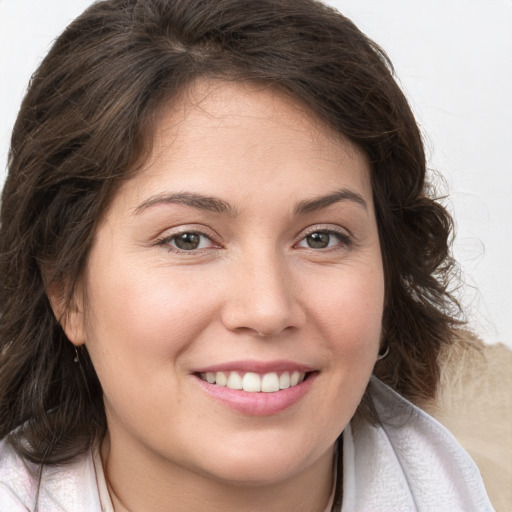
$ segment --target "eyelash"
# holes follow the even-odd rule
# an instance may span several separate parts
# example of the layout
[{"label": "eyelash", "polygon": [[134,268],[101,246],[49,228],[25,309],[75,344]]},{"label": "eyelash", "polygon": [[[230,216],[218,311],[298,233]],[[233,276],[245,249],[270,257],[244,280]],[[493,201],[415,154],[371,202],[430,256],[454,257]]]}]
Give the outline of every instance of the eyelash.
[{"label": "eyelash", "polygon": [[320,227],[316,226],[305,233],[296,245],[297,247],[302,242],[303,242],[310,236],[316,234],[326,234],[330,237],[334,236],[338,239],[338,243],[324,248],[301,247],[302,248],[320,252],[335,251],[350,249],[353,245],[353,241],[352,237],[342,230],[333,229],[332,227]]},{"label": "eyelash", "polygon": [[[353,240],[351,236],[342,231],[331,228],[314,227],[304,234],[294,246],[302,249],[311,250],[315,252],[319,252],[336,251],[346,249],[350,249],[353,245]],[[212,248],[219,248],[220,244],[215,247],[215,242],[211,236],[197,230],[190,229],[162,237],[154,243],[158,246],[165,246],[168,251],[180,254],[197,254]],[[199,247],[195,249],[185,250],[170,244],[175,243],[177,238],[184,235],[195,235],[208,240],[214,247]],[[325,234],[330,237],[335,236],[339,242],[332,246],[328,245],[326,248],[301,247],[299,244],[303,242],[310,236],[316,234]]]},{"label": "eyelash", "polygon": [[169,252],[173,252],[179,254],[196,254],[205,250],[212,248],[219,248],[217,247],[200,247],[196,249],[187,250],[171,245],[179,237],[185,235],[197,235],[203,239],[207,239],[211,244],[215,244],[212,237],[200,231],[191,229],[189,230],[184,230],[180,232],[165,236],[159,239],[155,243],[155,245],[160,246],[165,246]]}]

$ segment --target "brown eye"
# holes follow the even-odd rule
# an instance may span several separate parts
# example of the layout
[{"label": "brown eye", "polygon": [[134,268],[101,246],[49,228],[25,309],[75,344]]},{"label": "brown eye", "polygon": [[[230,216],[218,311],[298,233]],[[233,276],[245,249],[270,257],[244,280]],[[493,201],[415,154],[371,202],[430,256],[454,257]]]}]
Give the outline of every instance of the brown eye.
[{"label": "brown eye", "polygon": [[348,235],[332,230],[319,230],[310,233],[303,237],[297,245],[298,247],[303,248],[320,250],[327,249],[332,249],[351,246],[351,239]]},{"label": "brown eye", "polygon": [[324,232],[315,232],[308,235],[305,239],[308,247],[315,249],[322,249],[328,247],[330,243],[332,236],[330,233]]},{"label": "brown eye", "polygon": [[192,251],[207,248],[213,246],[212,240],[205,234],[198,232],[183,232],[164,239],[162,242],[180,251]]},{"label": "brown eye", "polygon": [[182,250],[193,250],[198,248],[200,244],[201,240],[200,235],[196,233],[183,233],[174,237],[174,242],[176,247]]}]

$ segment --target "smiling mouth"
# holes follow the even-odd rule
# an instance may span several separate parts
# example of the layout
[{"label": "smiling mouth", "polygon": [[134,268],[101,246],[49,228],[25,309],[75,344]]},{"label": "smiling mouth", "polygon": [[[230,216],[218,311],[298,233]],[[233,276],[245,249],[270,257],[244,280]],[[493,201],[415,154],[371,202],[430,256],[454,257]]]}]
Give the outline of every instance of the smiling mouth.
[{"label": "smiling mouth", "polygon": [[199,373],[198,375],[201,380],[217,386],[224,387],[234,390],[242,390],[247,392],[256,393],[260,392],[267,393],[273,393],[296,386],[303,382],[307,376],[306,372],[293,371],[275,372],[260,374],[252,372],[228,371],[224,372],[213,372]]}]

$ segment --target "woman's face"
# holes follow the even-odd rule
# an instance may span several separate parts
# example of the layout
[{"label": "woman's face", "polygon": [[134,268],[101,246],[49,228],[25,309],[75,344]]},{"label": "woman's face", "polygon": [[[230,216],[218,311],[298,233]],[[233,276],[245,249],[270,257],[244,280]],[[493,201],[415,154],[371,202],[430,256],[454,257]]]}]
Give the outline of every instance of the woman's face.
[{"label": "woman's face", "polygon": [[155,135],[152,156],[140,172],[121,187],[97,231],[82,286],[84,316],[74,312],[66,330],[75,344],[85,342],[103,388],[112,456],[147,469],[156,466],[198,473],[221,481],[245,483],[270,483],[282,481],[331,458],[333,444],[356,410],[367,385],[378,352],[384,292],[382,263],[367,159],[359,149],[316,120],[306,108],[283,93],[264,86],[218,82],[196,82],[179,101],[162,111]]}]

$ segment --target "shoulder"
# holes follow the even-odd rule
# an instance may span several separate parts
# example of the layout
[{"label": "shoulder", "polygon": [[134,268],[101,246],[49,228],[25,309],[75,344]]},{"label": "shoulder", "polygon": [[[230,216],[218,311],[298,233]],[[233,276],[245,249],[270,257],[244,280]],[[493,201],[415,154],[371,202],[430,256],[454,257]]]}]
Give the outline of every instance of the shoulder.
[{"label": "shoulder", "polygon": [[477,467],[466,452],[446,428],[426,413],[406,400],[376,378],[371,378],[369,390],[380,424],[372,425],[360,417],[355,417],[343,433],[343,479],[344,499],[342,509],[349,511],[364,510],[369,512],[385,510],[449,510],[453,512],[476,510],[489,512],[493,510],[488,498]]},{"label": "shoulder", "polygon": [[502,344],[486,345],[469,331],[460,331],[459,336],[455,343],[443,351],[440,356],[441,378],[438,394],[434,401],[421,405],[427,412],[449,429],[477,464],[492,502],[498,510],[507,510],[512,500],[512,443],[510,436],[512,429],[512,350]]},{"label": "shoulder", "polygon": [[0,511],[8,510],[14,512],[32,510],[35,503],[37,484],[37,467],[25,461],[20,457],[16,453],[3,439],[0,443]]},{"label": "shoulder", "polygon": [[36,510],[36,504],[38,512],[101,512],[96,473],[92,453],[89,452],[67,464],[55,466],[45,466],[41,471],[39,466],[27,462],[14,451],[5,441],[0,441],[0,511],[19,512],[24,512]]}]

